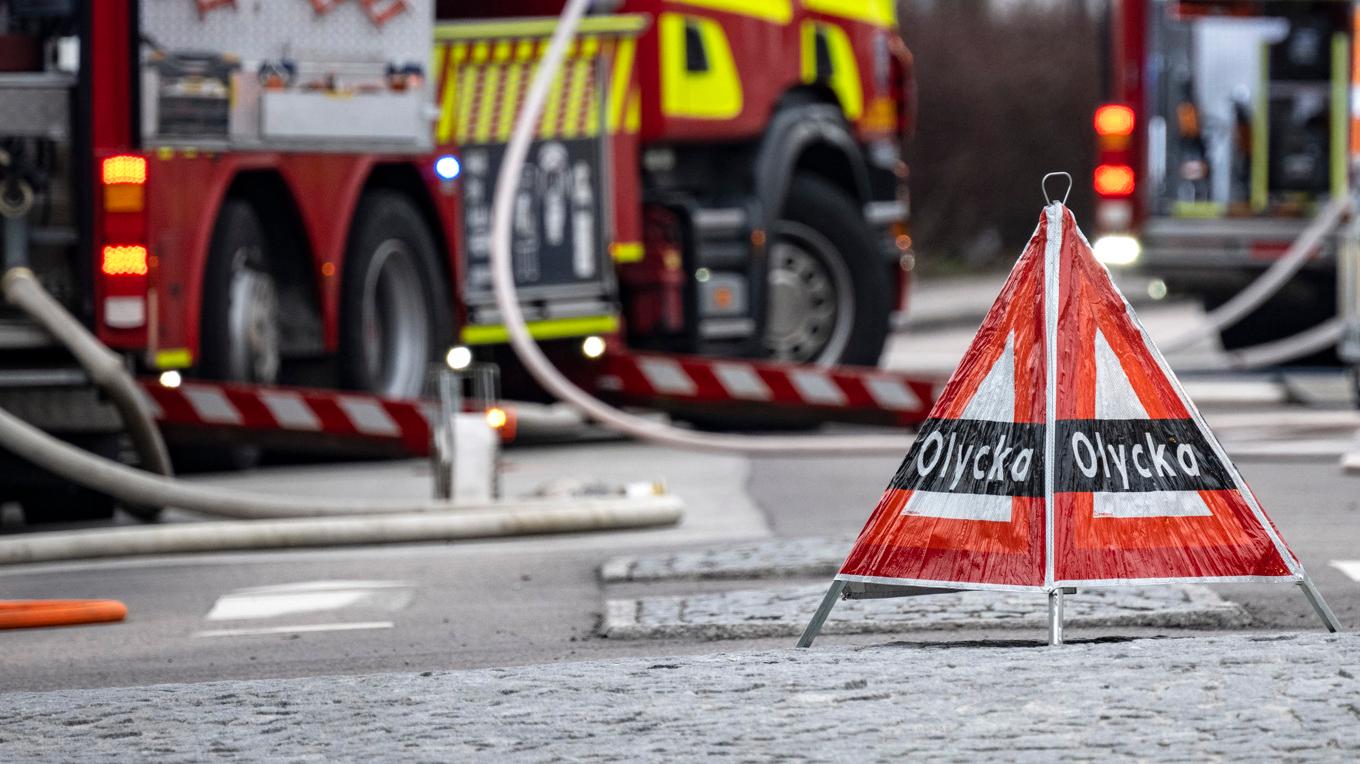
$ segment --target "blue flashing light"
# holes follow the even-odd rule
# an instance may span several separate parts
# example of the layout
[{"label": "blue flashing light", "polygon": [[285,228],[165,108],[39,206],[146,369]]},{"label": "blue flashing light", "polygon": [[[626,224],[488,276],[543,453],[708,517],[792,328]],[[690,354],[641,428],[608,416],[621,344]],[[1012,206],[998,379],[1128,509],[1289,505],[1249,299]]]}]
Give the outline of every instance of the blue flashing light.
[{"label": "blue flashing light", "polygon": [[445,155],[438,158],[435,163],[435,173],[442,179],[446,181],[451,181],[457,178],[461,173],[461,164],[455,155]]}]

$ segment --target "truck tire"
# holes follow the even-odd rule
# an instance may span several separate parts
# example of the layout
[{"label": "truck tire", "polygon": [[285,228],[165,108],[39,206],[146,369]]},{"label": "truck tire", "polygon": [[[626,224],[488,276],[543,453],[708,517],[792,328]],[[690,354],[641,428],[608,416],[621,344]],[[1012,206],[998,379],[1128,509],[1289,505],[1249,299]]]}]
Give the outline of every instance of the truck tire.
[{"label": "truck tire", "polygon": [[841,188],[813,174],[795,174],[785,204],[771,236],[765,347],[768,358],[803,363],[877,365],[887,337],[892,300],[876,240],[859,207]]},{"label": "truck tire", "polygon": [[[223,202],[215,224],[205,271],[201,315],[201,355],[196,371],[200,377],[213,380],[259,384],[277,383],[281,364],[280,318],[277,286],[270,264],[269,238],[257,212],[249,202],[234,197]],[[261,448],[248,444],[203,447],[177,444],[171,453],[178,469],[186,471],[219,471],[249,469],[259,463]]]},{"label": "truck tire", "polygon": [[[68,523],[107,520],[113,518],[118,502],[113,496],[94,491],[54,475],[30,464],[33,479],[11,490],[12,498],[20,504],[27,524]],[[121,440],[117,434],[63,436],[63,440],[105,458],[118,460]]]},{"label": "truck tire", "polygon": [[425,386],[428,370],[451,337],[451,310],[446,281],[438,264],[439,251],[421,213],[407,197],[395,191],[379,190],[365,193],[358,204],[348,246],[342,280],[339,368],[342,386],[388,397],[410,398],[419,396]]},{"label": "truck tire", "polygon": [[[1220,331],[1220,340],[1225,350],[1238,350],[1285,338],[1314,327],[1336,315],[1336,282],[1334,273],[1300,273],[1287,283],[1256,310]],[[1297,366],[1335,366],[1340,363],[1335,351],[1330,349],[1290,360],[1286,365]],[[1206,310],[1211,310],[1230,300],[1235,292],[1220,291],[1203,295],[1202,301]]]}]

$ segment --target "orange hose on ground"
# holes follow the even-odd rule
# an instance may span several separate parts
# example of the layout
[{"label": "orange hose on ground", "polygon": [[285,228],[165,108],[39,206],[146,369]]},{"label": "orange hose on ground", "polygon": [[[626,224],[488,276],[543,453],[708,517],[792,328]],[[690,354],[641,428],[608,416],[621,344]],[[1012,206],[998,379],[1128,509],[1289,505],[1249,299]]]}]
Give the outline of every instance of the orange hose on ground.
[{"label": "orange hose on ground", "polygon": [[121,621],[126,617],[127,609],[123,602],[112,600],[0,600],[0,629],[32,628],[75,625],[92,623]]}]

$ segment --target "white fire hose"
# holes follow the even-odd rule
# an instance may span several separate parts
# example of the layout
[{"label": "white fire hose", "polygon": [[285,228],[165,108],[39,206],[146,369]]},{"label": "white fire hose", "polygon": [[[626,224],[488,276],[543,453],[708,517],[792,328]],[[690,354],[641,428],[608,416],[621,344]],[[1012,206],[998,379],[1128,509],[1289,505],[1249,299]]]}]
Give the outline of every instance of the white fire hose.
[{"label": "white fire hose", "polygon": [[[1281,257],[1237,295],[1207,314],[1203,322],[1159,345],[1164,353],[1169,354],[1182,350],[1231,326],[1259,308],[1294,276],[1317,252],[1326,237],[1338,228],[1353,211],[1353,202],[1348,195],[1331,200],[1295,240]],[[1337,345],[1344,325],[1340,318],[1333,318],[1292,336],[1228,353],[1231,367],[1241,369],[1274,365]]]},{"label": "white fire hose", "polygon": [[[597,499],[565,509],[552,509],[546,501],[468,509],[440,501],[394,501],[282,497],[196,486],[134,469],[72,447],[0,409],[0,445],[60,476],[128,502],[153,506],[172,506],[199,513],[253,520],[252,524],[224,523],[50,534],[0,540],[0,563],[171,551],[468,537],[673,524],[680,516],[679,501],[670,497],[636,500]],[[590,418],[624,435],[683,448],[769,454],[862,453],[904,453],[908,436],[758,436],[705,434],[638,417],[608,405],[572,383],[553,366],[530,335],[516,293],[510,255],[512,205],[527,152],[549,88],[590,0],[568,0],[514,127],[499,174],[493,206],[491,260],[495,296],[514,351],[540,385]],[[1245,315],[1293,275],[1349,207],[1347,202],[1333,202],[1284,257],[1245,291],[1210,316],[1210,321],[1176,340],[1191,342]],[[42,289],[29,274],[15,303],[35,315],[56,337],[75,349],[94,338],[53,300],[33,296]],[[124,368],[101,364],[97,379],[112,389],[132,380]],[[146,453],[165,452],[157,434]],[[77,357],[88,362],[93,353]]]}]

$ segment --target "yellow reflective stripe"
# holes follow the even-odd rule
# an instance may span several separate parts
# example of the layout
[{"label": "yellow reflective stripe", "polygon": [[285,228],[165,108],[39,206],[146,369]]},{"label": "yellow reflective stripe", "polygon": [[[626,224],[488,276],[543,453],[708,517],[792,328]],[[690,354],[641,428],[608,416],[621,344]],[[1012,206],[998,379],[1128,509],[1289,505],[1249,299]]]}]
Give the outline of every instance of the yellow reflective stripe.
[{"label": "yellow reflective stripe", "polygon": [[721,11],[747,17],[755,18],[779,24],[787,24],[792,18],[792,0],[672,0],[672,4],[683,5]]},{"label": "yellow reflective stripe", "polygon": [[441,103],[441,110],[437,130],[437,138],[440,143],[447,143],[452,139],[456,112],[455,106],[456,82],[460,72],[460,65],[467,53],[467,45],[459,43],[451,46],[448,54]]},{"label": "yellow reflective stripe", "polygon": [[640,242],[615,242],[610,247],[611,256],[616,263],[635,263],[643,260],[645,254],[644,245]]},{"label": "yellow reflective stripe", "polygon": [[617,45],[610,85],[608,130],[612,132],[617,131],[624,115],[624,110],[632,77],[636,45],[634,39],[623,39]]},{"label": "yellow reflective stripe", "polygon": [[499,84],[505,68],[504,62],[508,60],[512,49],[510,41],[502,41],[497,43],[491,54],[491,62],[485,66],[481,86],[481,94],[473,142],[478,143],[485,143],[490,140],[497,113],[497,98],[503,94]]},{"label": "yellow reflective stripe", "polygon": [[[619,321],[617,316],[601,316],[562,318],[526,322],[531,336],[541,340],[574,337],[595,334],[611,334],[619,331]],[[508,330],[502,325],[472,325],[464,327],[461,331],[461,341],[468,345],[478,345],[507,342],[508,338]]]},{"label": "yellow reflective stripe", "polygon": [[156,351],[153,357],[153,365],[160,369],[169,369],[186,368],[193,365],[192,353],[186,348],[171,348]]},{"label": "yellow reflective stripe", "polygon": [[637,133],[640,129],[640,95],[638,89],[634,88],[630,92],[627,114],[625,124],[625,133]]},{"label": "yellow reflective stripe", "polygon": [[520,41],[515,49],[514,61],[508,64],[496,134],[497,141],[507,141],[518,113],[521,96],[521,90],[525,75],[532,64],[528,63],[533,56],[534,44],[528,41]]},{"label": "yellow reflective stripe", "polygon": [[[549,91],[540,122],[539,137],[544,138],[557,137],[559,118],[567,70],[565,66],[556,76]],[[539,47],[539,61],[546,55],[548,42],[544,40]],[[574,55],[575,43],[568,46],[567,55],[568,60]]]},{"label": "yellow reflective stripe", "polygon": [[[547,37],[555,30],[558,20],[554,17],[509,21],[481,22],[447,22],[434,25],[434,40],[477,40],[500,37]],[[578,34],[635,34],[645,30],[650,18],[645,14],[616,14],[583,18],[578,27]],[[729,5],[745,5],[744,0],[726,0]],[[757,4],[764,4],[773,0],[757,0]],[[781,0],[787,5],[789,0]]]},{"label": "yellow reflective stripe", "polygon": [[582,135],[582,111],[586,85],[594,64],[593,57],[598,49],[598,42],[594,37],[580,40],[576,57],[567,63],[567,67],[570,77],[567,85],[565,111],[563,115],[561,137],[569,139]]},{"label": "yellow reflective stripe", "polygon": [[[711,18],[687,16],[664,12],[659,20],[662,91],[662,111],[666,116],[694,119],[730,119],[740,114],[743,103],[742,87],[728,41],[721,24]],[[708,65],[707,72],[690,72],[686,65],[686,25],[696,28]]]},{"label": "yellow reflective stripe", "polygon": [[[436,102],[442,102],[443,90],[448,88],[447,80],[441,80],[440,76],[444,73],[450,46],[446,44],[436,44],[433,49],[431,63],[429,68],[431,85],[436,88],[443,88],[435,94]],[[436,123],[435,134],[437,141],[439,138],[439,127],[443,122],[443,111],[441,108],[440,118]]]},{"label": "yellow reflective stripe", "polygon": [[886,28],[896,28],[897,21],[895,0],[802,0],[803,7],[808,10]]},{"label": "yellow reflective stripe", "polygon": [[459,85],[460,90],[456,118],[456,137],[459,143],[471,143],[478,80],[482,66],[489,54],[489,43],[479,43],[472,47],[466,63],[460,67],[461,77]]},{"label": "yellow reflective stripe", "polygon": [[801,50],[801,78],[804,83],[813,83],[817,81],[816,42],[817,26],[816,22],[804,21],[800,28]]},{"label": "yellow reflective stripe", "polygon": [[831,66],[831,72],[826,84],[830,87],[837,97],[845,115],[850,121],[858,120],[863,112],[863,93],[858,64],[848,34],[838,25],[805,20],[803,24],[801,37],[803,42],[802,61],[803,78],[806,83],[816,81],[816,39],[819,34],[826,40]]}]

